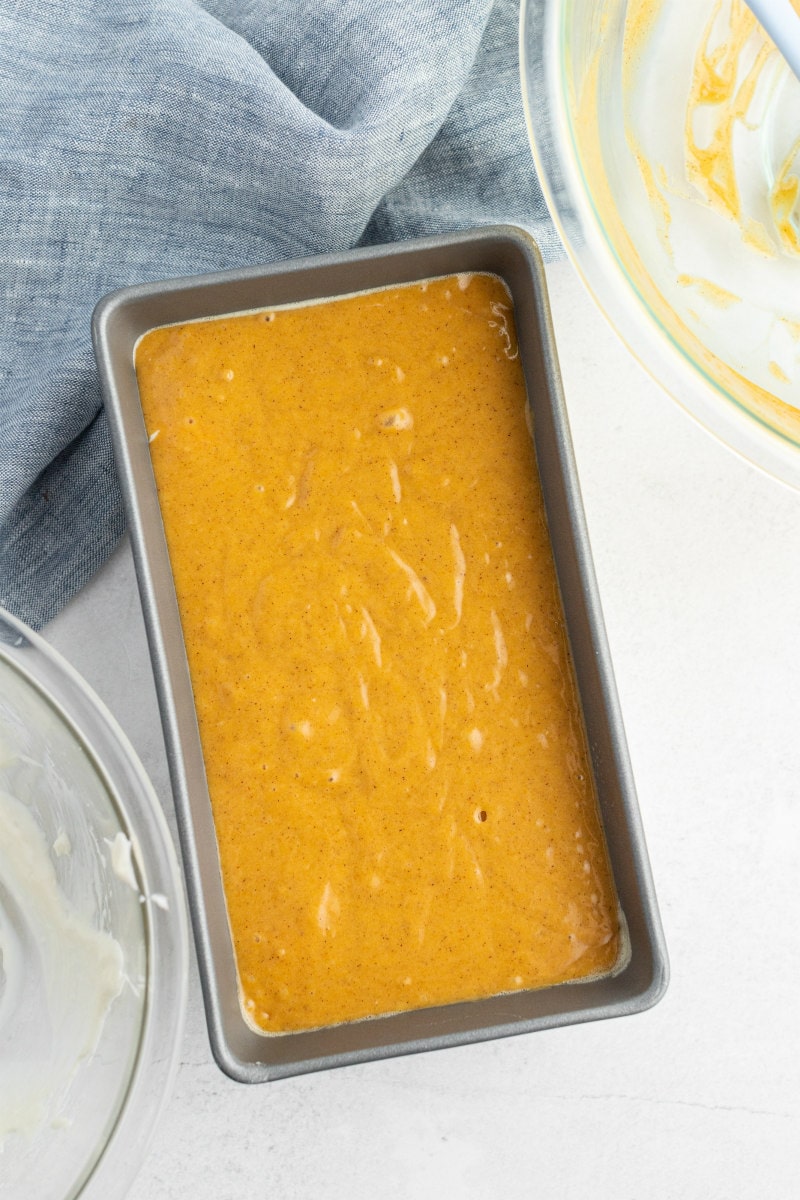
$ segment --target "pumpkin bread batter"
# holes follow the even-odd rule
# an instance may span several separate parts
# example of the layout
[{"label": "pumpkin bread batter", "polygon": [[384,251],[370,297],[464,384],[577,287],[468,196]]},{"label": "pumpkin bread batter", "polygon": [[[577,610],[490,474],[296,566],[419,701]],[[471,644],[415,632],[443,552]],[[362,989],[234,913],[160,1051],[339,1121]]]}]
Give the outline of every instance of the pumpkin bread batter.
[{"label": "pumpkin bread batter", "polygon": [[244,1011],[254,1029],[278,1033],[550,984],[613,970],[622,949],[617,904],[597,809],[526,417],[526,398],[509,295],[501,281],[490,275],[462,275],[324,302],[165,327],[147,333],[137,347],[136,366],[193,683]]}]

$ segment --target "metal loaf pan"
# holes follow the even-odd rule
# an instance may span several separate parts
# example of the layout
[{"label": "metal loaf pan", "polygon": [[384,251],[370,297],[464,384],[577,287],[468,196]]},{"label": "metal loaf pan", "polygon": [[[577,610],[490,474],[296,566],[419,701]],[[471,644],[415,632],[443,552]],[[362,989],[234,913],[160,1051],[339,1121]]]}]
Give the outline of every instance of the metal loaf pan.
[{"label": "metal loaf pan", "polygon": [[[237,1081],[256,1082],[357,1062],[634,1013],[655,1004],[666,987],[668,967],[602,617],[569,434],[541,260],[535,244],[521,229],[499,226],[440,237],[212,275],[137,286],[109,295],[98,304],[93,321],[93,338],[125,501],[165,734],[212,1050],[221,1068]],[[629,956],[617,973],[602,978],[364,1020],[315,1031],[268,1036],[256,1034],[242,1018],[213,821],[179,616],[133,364],[134,345],[143,333],[163,324],[345,294],[473,270],[502,276],[512,293],[521,359],[526,378],[534,438],[551,539],[613,873],[629,936]]]}]

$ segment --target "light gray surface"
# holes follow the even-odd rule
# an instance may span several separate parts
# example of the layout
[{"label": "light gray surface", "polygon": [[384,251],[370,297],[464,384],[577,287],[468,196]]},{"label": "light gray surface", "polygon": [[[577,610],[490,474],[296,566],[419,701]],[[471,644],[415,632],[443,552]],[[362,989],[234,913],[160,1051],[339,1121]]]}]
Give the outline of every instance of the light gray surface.
[{"label": "light gray surface", "polygon": [[[563,374],[600,589],[672,968],[670,989],[658,1008],[639,1016],[362,1066],[251,1088],[229,1082],[210,1059],[196,970],[192,973],[187,1030],[176,1090],[130,1200],[362,1200],[585,1200],[753,1200],[790,1198],[796,1191],[795,1136],[800,1116],[800,938],[796,882],[800,835],[800,496],[755,471],[705,435],[646,377],[598,316],[567,263],[547,268]],[[125,546],[45,633],[106,700],[137,748],[172,821],[166,763],[129,548]]]}]

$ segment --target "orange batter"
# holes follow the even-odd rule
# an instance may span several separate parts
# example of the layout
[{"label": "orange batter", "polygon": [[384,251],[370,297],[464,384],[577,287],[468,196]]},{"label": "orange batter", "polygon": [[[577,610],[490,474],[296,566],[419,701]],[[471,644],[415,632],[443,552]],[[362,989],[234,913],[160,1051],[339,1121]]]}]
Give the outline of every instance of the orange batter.
[{"label": "orange batter", "polygon": [[588,762],[525,411],[526,397],[508,292],[493,275],[464,275],[327,302],[161,328],[146,335],[137,347],[136,366],[177,591],[198,714],[244,1012],[259,1031],[282,1032],[544,985],[611,970],[621,954],[618,913]]}]

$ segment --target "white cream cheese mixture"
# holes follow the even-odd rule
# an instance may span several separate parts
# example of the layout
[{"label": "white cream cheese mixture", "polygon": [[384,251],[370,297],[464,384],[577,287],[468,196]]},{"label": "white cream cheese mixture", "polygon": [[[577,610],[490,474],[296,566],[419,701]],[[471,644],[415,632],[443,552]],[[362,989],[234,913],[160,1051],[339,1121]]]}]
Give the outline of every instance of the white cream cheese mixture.
[{"label": "white cream cheese mixture", "polygon": [[71,905],[60,887],[46,837],[27,805],[7,792],[0,790],[0,1144],[9,1133],[32,1134],[45,1123],[69,1123],[59,1111],[74,1075],[96,1047],[109,1007],[122,988],[124,977],[122,948],[110,934],[97,929]]}]

